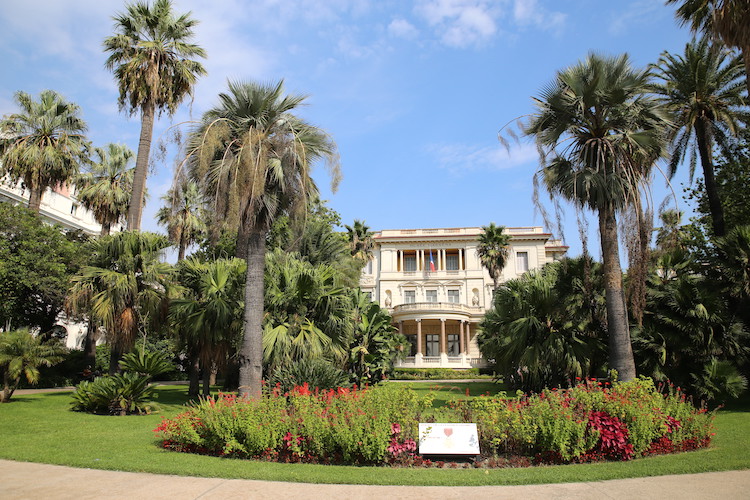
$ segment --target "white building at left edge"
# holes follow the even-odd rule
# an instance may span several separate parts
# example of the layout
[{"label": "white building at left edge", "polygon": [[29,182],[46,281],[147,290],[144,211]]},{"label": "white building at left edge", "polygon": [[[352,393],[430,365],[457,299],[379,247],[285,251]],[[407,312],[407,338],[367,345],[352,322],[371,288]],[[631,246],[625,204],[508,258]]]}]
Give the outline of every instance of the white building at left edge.
[{"label": "white building at left edge", "polygon": [[[44,192],[41,199],[40,214],[42,218],[67,230],[79,230],[93,236],[98,236],[101,232],[101,225],[96,222],[92,213],[81,205],[76,198],[75,189],[67,185],[59,185]],[[28,206],[29,190],[25,189],[22,182],[13,185],[3,180],[0,184],[0,202],[8,202]],[[67,333],[66,345],[70,348],[81,348],[86,334],[86,324],[72,322],[62,315],[58,319],[58,324],[66,329]],[[113,225],[111,232],[121,231],[120,225]]]}]

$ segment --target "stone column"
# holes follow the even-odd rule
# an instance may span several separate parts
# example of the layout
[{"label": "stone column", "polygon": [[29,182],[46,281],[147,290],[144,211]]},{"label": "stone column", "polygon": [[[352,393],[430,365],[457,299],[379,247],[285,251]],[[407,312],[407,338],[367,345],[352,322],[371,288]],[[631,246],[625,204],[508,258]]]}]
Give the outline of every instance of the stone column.
[{"label": "stone column", "polygon": [[441,249],[439,249],[436,251],[437,255],[437,270],[439,271],[443,269],[442,264],[442,258],[443,250]]},{"label": "stone column", "polygon": [[440,320],[440,338],[439,342],[440,356],[440,364],[446,366],[448,362],[447,345],[446,330],[446,319],[442,318]]},{"label": "stone column", "polygon": [[423,364],[424,350],[421,325],[421,320],[417,319],[416,322],[417,327],[416,340],[416,346],[415,363],[415,367],[421,367]]},{"label": "stone column", "polygon": [[467,347],[466,340],[464,333],[464,327],[465,321],[460,321],[459,326],[459,338],[460,350],[460,354],[464,354],[467,352],[466,345]]},{"label": "stone column", "polygon": [[398,250],[399,268],[402,273],[405,271],[404,266],[404,254],[403,250]]}]

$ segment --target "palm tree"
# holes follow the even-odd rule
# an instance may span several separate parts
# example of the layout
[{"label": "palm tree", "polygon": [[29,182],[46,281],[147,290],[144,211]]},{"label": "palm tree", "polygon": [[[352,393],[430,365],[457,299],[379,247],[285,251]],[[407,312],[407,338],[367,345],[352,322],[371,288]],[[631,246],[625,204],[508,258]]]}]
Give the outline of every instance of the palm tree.
[{"label": "palm tree", "polygon": [[242,318],[245,263],[240,259],[221,259],[204,264],[194,259],[183,260],[179,267],[180,282],[188,292],[183,298],[173,300],[170,304],[170,316],[171,322],[179,333],[183,344],[190,352],[195,354],[204,371],[204,383],[203,396],[209,396],[209,375],[212,366],[222,367],[225,363],[235,340],[240,337],[242,329]]},{"label": "palm tree", "polygon": [[292,254],[277,249],[267,254],[264,333],[263,340],[264,360],[271,370],[303,359],[322,358],[343,363],[346,356],[346,340],[351,326],[348,320],[350,311],[349,299],[340,283],[342,276],[333,266],[325,264],[313,265]]},{"label": "palm tree", "polygon": [[26,329],[0,332],[0,371],[3,375],[3,390],[0,394],[0,402],[5,403],[9,402],[23,375],[29,383],[36,384],[40,374],[38,368],[42,366],[51,366],[62,361],[67,349],[55,341],[43,342],[41,337],[35,337]]},{"label": "palm tree", "polygon": [[299,95],[284,95],[283,81],[273,85],[229,82],[229,92],[219,94],[220,105],[205,114],[202,123],[192,136],[191,154],[191,177],[201,183],[208,199],[214,200],[214,216],[220,221],[231,223],[238,229],[238,252],[246,258],[248,264],[245,294],[244,340],[239,353],[240,375],[240,394],[259,397],[261,392],[265,250],[268,230],[279,216],[304,209],[308,200],[317,197],[317,188],[309,173],[316,160],[326,160],[333,175],[332,188],[336,187],[339,175],[335,145],[329,136],[320,129],[294,116],[291,111],[302,104],[306,97]]},{"label": "palm tree", "polygon": [[671,154],[668,173],[673,176],[678,166],[687,154],[691,159],[691,179],[695,165],[695,151],[697,147],[703,170],[705,187],[711,213],[714,234],[722,237],[725,233],[724,215],[715,177],[713,161],[713,143],[717,144],[724,153],[728,154],[731,136],[736,136],[750,116],[743,108],[745,103],[742,97],[742,68],[739,58],[734,57],[718,46],[711,45],[706,38],[686,44],[684,55],[674,55],[667,52],[663,53],[654,69],[661,82],[653,87],[663,103],[672,113],[675,126],[671,135]]},{"label": "palm tree", "polygon": [[662,132],[669,124],[654,99],[645,94],[649,78],[648,72],[632,69],[627,55],[611,58],[591,54],[585,60],[558,73],[556,78],[536,100],[537,112],[527,125],[525,133],[534,136],[538,146],[543,153],[541,170],[538,174],[551,196],[558,196],[598,213],[607,308],[610,366],[618,371],[620,378],[626,381],[636,377],[623,290],[618,243],[617,212],[640,201],[639,189],[646,178],[653,159],[660,157],[663,147]]},{"label": "palm tree", "polygon": [[595,335],[597,325],[586,304],[582,261],[577,262],[564,264],[559,261],[509,281],[495,292],[492,309],[488,311],[480,325],[478,340],[483,355],[488,359],[494,359],[497,371],[506,377],[506,381],[521,389],[538,391],[546,387],[564,385],[576,377],[590,376],[595,368],[599,341]]},{"label": "palm tree", "polygon": [[487,269],[490,276],[493,280],[493,289],[497,290],[499,285],[499,281],[506,263],[509,250],[510,235],[505,233],[505,226],[497,226],[492,221],[489,226],[482,226],[483,233],[480,234],[477,249],[481,264]]},{"label": "palm tree", "polygon": [[106,149],[96,148],[95,153],[98,157],[98,162],[93,163],[90,168],[90,172],[79,176],[75,180],[77,191],[76,196],[83,206],[92,211],[95,219],[101,226],[101,236],[109,235],[113,224],[118,224],[127,213],[131,197],[134,168],[129,166],[133,157],[133,152],[126,145],[110,143]]},{"label": "palm tree", "polygon": [[355,219],[353,226],[345,225],[346,229],[352,256],[362,263],[363,266],[372,259],[374,244],[373,238],[374,234],[366,224],[362,221]]},{"label": "palm tree", "polygon": [[689,24],[692,31],[711,34],[719,38],[726,46],[736,48],[741,51],[744,62],[746,86],[750,97],[750,3],[746,0],[667,0],[667,4],[679,4],[676,16],[681,25]]},{"label": "palm tree", "polygon": [[79,275],[73,277],[68,297],[68,307],[74,312],[85,312],[96,322],[103,326],[111,350],[110,373],[114,374],[117,370],[120,357],[131,350],[140,331],[150,324],[155,326],[161,320],[172,288],[170,280],[172,270],[170,265],[159,261],[159,254],[170,244],[164,236],[151,233],[124,232],[93,241],[92,264],[82,268]]},{"label": "palm tree", "polygon": [[119,107],[127,110],[130,114],[141,113],[141,129],[133,185],[133,193],[127,220],[128,230],[140,230],[141,220],[155,113],[166,111],[171,117],[183,100],[192,93],[193,87],[198,77],[206,74],[204,67],[195,58],[206,58],[206,53],[202,48],[189,42],[193,36],[193,28],[199,23],[190,17],[190,13],[175,16],[170,0],[155,0],[153,4],[139,1],[127,5],[126,12],[115,16],[114,35],[104,39],[104,49],[110,54],[104,66],[113,71],[119,88]]},{"label": "palm tree", "polygon": [[0,122],[0,177],[7,175],[10,181],[15,183],[21,180],[30,193],[28,208],[39,214],[42,195],[46,189],[67,182],[78,173],[79,165],[88,161],[88,143],[84,135],[87,127],[80,115],[81,109],[75,104],[64,100],[62,96],[52,90],[43,90],[37,102],[27,93],[20,91],[15,93],[14,98],[20,109],[19,113],[12,114]]},{"label": "palm tree", "polygon": [[197,183],[186,179],[172,189],[161,199],[168,204],[157,211],[157,221],[161,226],[166,226],[171,243],[178,244],[178,263],[184,259],[186,250],[189,246],[197,242],[206,230],[204,203],[203,196]]}]

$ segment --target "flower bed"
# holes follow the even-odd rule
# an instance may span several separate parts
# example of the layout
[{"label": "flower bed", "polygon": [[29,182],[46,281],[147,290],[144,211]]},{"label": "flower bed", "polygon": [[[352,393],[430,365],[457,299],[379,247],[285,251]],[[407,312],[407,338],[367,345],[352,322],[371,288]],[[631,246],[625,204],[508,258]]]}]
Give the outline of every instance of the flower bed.
[{"label": "flower bed", "polygon": [[[345,389],[312,392],[305,384],[284,395],[272,391],[258,400],[244,400],[230,394],[220,394],[217,399],[202,400],[173,419],[165,419],[156,430],[165,448],[189,452],[290,462],[365,464],[397,464],[423,466],[446,466],[417,455],[418,422],[430,420],[427,414],[432,402],[430,396],[418,396],[413,390],[393,385],[380,386],[363,390]],[[440,417],[446,421],[477,423],[483,458],[472,466],[522,466],[534,463],[566,463],[605,460],[627,460],[648,455],[690,450],[708,446],[712,432],[713,415],[692,406],[677,389],[661,394],[648,378],[607,387],[587,380],[568,390],[546,390],[539,394],[510,399],[485,396],[456,402]],[[468,466],[449,463],[449,467]]]}]

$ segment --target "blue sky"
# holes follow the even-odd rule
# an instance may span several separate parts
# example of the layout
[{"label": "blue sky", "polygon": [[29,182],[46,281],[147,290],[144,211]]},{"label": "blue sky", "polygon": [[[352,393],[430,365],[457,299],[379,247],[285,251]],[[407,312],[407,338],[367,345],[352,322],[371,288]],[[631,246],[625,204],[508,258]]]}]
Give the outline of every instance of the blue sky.
[{"label": "blue sky", "polygon": [[[177,12],[191,11],[200,22],[194,40],[209,52],[205,65],[209,74],[198,82],[192,106],[184,105],[173,119],[162,117],[155,130],[154,143],[170,136],[169,130],[188,131],[188,123],[216,103],[216,95],[226,89],[226,79],[273,81],[284,78],[288,91],[311,95],[300,114],[330,133],[338,144],[344,178],[337,193],[330,193],[324,168],[315,174],[324,197],[349,225],[354,218],[364,219],[372,229],[471,226],[485,225],[492,221],[509,227],[545,224],[534,205],[532,177],[539,165],[535,149],[529,142],[513,145],[508,153],[498,142],[497,133],[505,124],[534,111],[531,98],[561,69],[595,51],[611,55],[627,52],[638,67],[656,61],[662,51],[680,52],[691,35],[675,24],[672,7],[665,7],[662,0],[414,0],[232,0],[211,2],[173,0]],[[136,150],[140,120],[118,112],[116,84],[104,65],[101,41],[112,32],[111,16],[124,9],[124,2],[104,0],[29,0],[0,3],[0,115],[15,111],[12,94],[19,89],[33,94],[50,87],[81,106],[95,146],[118,141]],[[143,229],[158,230],[152,218],[170,184],[175,157],[171,152],[156,161],[147,185],[151,195],[144,216]],[[581,253],[574,211],[569,209],[564,222],[564,235],[572,256]],[[657,208],[670,192],[663,178],[654,179],[653,198]],[[673,180],[682,210],[690,210],[681,199],[682,174]],[[591,249],[598,256],[598,241],[592,230]]]}]

